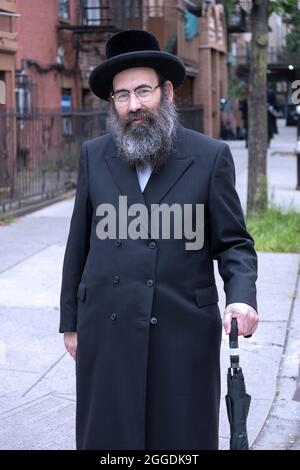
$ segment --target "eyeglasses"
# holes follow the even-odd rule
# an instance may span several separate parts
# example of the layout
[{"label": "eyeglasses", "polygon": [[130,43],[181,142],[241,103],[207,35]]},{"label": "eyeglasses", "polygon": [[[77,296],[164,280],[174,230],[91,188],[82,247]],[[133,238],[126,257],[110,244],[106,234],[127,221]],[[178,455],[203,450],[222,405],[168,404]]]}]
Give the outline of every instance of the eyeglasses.
[{"label": "eyeglasses", "polygon": [[111,94],[111,96],[115,102],[115,103],[123,105],[128,103],[130,98],[130,95],[133,94],[135,95],[137,99],[141,102],[146,102],[150,100],[152,96],[152,93],[163,83],[159,83],[157,86],[153,87],[147,86],[148,85],[143,85],[138,87],[134,90],[133,91],[123,90],[117,91]]}]

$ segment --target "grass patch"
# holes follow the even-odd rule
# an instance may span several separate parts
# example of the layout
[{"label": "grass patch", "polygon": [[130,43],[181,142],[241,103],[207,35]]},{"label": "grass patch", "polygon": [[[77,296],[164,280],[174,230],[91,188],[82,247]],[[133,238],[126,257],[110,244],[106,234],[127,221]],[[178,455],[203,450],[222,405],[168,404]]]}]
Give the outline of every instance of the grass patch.
[{"label": "grass patch", "polygon": [[14,219],[11,215],[4,213],[0,213],[0,226],[3,225],[7,225],[13,222],[14,220]]},{"label": "grass patch", "polygon": [[255,247],[257,251],[271,252],[300,253],[300,213],[293,209],[289,209],[287,212],[283,212],[277,207],[270,207],[262,213],[258,215],[256,214],[246,217],[246,224],[249,232],[255,241]]}]

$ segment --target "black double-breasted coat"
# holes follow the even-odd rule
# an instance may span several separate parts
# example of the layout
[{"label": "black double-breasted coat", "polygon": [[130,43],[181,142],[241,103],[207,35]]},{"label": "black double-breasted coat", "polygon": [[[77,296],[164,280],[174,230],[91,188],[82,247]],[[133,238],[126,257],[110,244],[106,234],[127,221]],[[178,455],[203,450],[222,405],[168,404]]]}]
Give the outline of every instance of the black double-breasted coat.
[{"label": "black double-breasted coat", "polygon": [[[220,273],[223,278],[227,304],[234,302],[245,302],[256,308],[256,292],[257,260],[253,240],[246,230],[241,207],[235,188],[234,164],[227,144],[179,126],[174,148],[165,166],[156,174],[152,174],[142,194],[135,169],[130,167],[119,157],[110,134],[89,141],[82,145],[76,198],[64,260],[61,296],[61,311],[60,332],[77,331],[78,343],[76,362],[77,396],[76,432],[78,449],[169,449],[218,449],[218,422],[220,391],[220,368],[219,359],[222,327],[213,268],[213,259],[217,259]],[[132,239],[128,237],[100,240],[95,230],[101,217],[97,216],[97,206],[106,203],[114,205],[117,215],[120,195],[127,196],[127,206],[137,203],[146,205],[151,216],[151,204],[204,204],[204,245],[199,250],[186,250],[185,239],[148,238]]]}]

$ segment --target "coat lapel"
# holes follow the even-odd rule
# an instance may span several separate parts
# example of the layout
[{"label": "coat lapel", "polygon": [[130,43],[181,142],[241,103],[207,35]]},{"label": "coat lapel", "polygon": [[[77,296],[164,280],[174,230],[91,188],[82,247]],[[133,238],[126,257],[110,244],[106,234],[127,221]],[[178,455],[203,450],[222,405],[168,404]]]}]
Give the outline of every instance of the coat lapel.
[{"label": "coat lapel", "polygon": [[143,193],[145,201],[149,210],[150,210],[152,204],[159,204],[166,195],[184,174],[187,170],[194,162],[194,158],[187,158],[185,154],[188,148],[185,144],[185,129],[180,125],[178,125],[177,133],[172,152],[167,162],[156,175],[152,173]]},{"label": "coat lapel", "polygon": [[172,152],[167,162],[156,175],[152,173],[143,193],[141,190],[135,168],[132,168],[118,156],[116,147],[112,141],[108,154],[105,158],[113,179],[121,195],[127,195],[128,206],[136,203],[145,204],[150,212],[151,204],[159,204],[160,202],[194,162],[194,158],[187,158],[185,154],[187,147],[185,144],[185,129],[179,124]]},{"label": "coat lapel", "polygon": [[[105,158],[113,179],[121,195],[127,196],[127,203],[128,207],[132,205],[137,203],[141,204],[147,208],[143,194],[141,190],[136,172],[136,169],[131,167],[125,162],[115,153],[112,157],[108,156]],[[147,235],[151,237],[149,230],[149,212],[147,224],[141,224],[141,230],[147,237]]]},{"label": "coat lapel", "polygon": [[105,159],[111,173],[113,179],[121,195],[127,196],[128,206],[136,203],[145,204],[145,200],[142,192],[140,188],[139,183],[136,172],[136,169],[131,167],[125,162],[115,153],[114,155],[105,157]]}]

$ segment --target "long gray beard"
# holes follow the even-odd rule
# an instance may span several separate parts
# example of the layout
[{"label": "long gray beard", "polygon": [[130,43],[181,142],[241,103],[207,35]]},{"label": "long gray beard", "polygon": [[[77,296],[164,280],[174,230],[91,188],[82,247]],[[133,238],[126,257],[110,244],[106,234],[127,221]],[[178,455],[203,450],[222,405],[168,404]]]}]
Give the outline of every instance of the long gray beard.
[{"label": "long gray beard", "polygon": [[[120,156],[131,166],[136,166],[142,169],[151,164],[153,173],[156,173],[164,165],[168,158],[173,145],[176,133],[177,121],[177,114],[175,104],[169,102],[163,90],[160,104],[156,115],[147,109],[140,109],[135,112],[131,112],[124,118],[120,118],[117,113],[113,104],[110,109],[110,128]],[[135,124],[131,123],[135,119],[141,119],[143,123]]]}]

